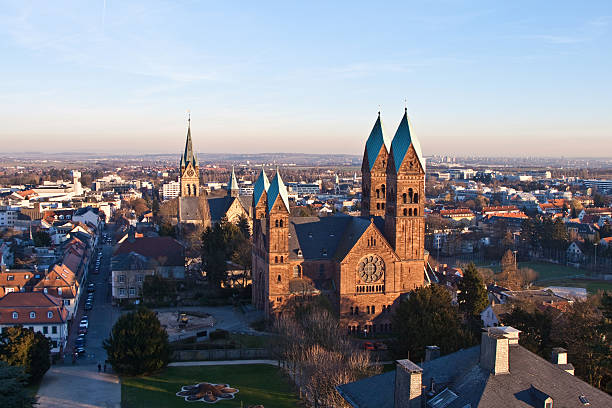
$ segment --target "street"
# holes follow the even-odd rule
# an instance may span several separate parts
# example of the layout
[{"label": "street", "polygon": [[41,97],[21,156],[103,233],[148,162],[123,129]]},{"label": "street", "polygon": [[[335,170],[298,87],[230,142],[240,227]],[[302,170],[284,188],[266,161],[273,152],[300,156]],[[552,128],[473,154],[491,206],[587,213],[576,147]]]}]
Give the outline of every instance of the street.
[{"label": "street", "polygon": [[[111,368],[107,364],[107,372],[98,373],[98,362],[103,366],[106,359],[106,353],[102,346],[103,341],[108,336],[113,325],[120,313],[119,309],[111,307],[110,264],[112,253],[112,245],[107,244],[101,237],[99,247],[103,254],[100,264],[99,274],[94,273],[97,249],[94,253],[94,265],[90,266],[87,280],[82,283],[81,295],[78,311],[74,317],[66,349],[66,357],[64,361],[52,366],[43,378],[38,393],[40,407],[45,408],[76,407],[119,407],[121,399],[121,389],[118,377],[110,372]],[[85,352],[73,365],[71,355],[74,348],[74,342],[78,334],[79,322],[85,314],[89,319],[89,327],[86,335]],[[95,284],[95,291],[92,310],[84,311],[87,295],[87,286],[90,282]]]}]

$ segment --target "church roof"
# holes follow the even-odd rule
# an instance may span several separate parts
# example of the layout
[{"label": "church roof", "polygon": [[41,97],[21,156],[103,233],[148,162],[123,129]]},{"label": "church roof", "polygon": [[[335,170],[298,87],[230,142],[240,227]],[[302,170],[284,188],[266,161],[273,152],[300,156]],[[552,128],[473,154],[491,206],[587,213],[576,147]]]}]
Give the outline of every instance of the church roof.
[{"label": "church roof", "polygon": [[276,174],[269,187],[268,192],[268,212],[271,211],[275,201],[280,196],[288,212],[290,211],[288,199],[288,193],[285,185],[282,179],[278,170],[277,170]]},{"label": "church roof", "polygon": [[253,198],[253,205],[256,206],[258,205],[264,191],[267,192],[269,188],[270,184],[267,177],[265,172],[263,166],[261,172],[254,185]]},{"label": "church roof", "polygon": [[191,133],[190,128],[190,120],[189,123],[186,142],[184,154],[181,158],[181,167],[187,166],[190,163],[192,163],[194,167],[198,165],[197,157],[193,150],[192,143]]},{"label": "church roof", "polygon": [[199,197],[179,197],[178,203],[179,207],[180,222],[193,221],[201,221],[203,218],[200,208]]},{"label": "church roof", "polygon": [[398,172],[401,166],[411,144],[413,146],[419,161],[424,171],[425,169],[425,161],[423,157],[419,141],[416,137],[411,134],[410,125],[407,114],[407,108],[393,139],[391,146],[391,151],[395,165],[395,171]]},{"label": "church roof", "polygon": [[208,199],[209,208],[211,220],[213,222],[218,222],[226,215],[227,211],[233,203],[237,199],[247,214],[250,214],[251,197],[245,196],[234,197],[228,196],[223,196],[225,197],[211,198]]},{"label": "church roof", "polygon": [[232,166],[232,170],[228,184],[227,189],[228,193],[229,193],[233,190],[239,190],[239,188],[237,180],[235,175],[234,166]]},{"label": "church roof", "polygon": [[382,147],[384,146],[388,153],[389,150],[389,143],[388,139],[385,135],[382,125],[381,121],[380,112],[377,119],[367,140],[366,145],[364,159],[367,159],[368,163],[368,169],[371,170],[379,154]]},{"label": "church roof", "polygon": [[[344,215],[336,215],[327,217],[291,217],[289,225],[289,259],[333,259],[340,261],[345,258],[348,253],[367,229],[372,221],[365,217],[355,217]],[[376,226],[380,229],[382,225],[382,218],[376,217],[380,220],[375,219]]]}]

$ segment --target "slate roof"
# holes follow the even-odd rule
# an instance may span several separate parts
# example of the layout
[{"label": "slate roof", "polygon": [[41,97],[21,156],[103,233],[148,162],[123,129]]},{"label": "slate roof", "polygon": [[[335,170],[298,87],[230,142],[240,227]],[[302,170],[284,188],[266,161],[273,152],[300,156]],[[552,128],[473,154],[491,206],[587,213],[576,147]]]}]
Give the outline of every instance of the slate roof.
[{"label": "slate roof", "polygon": [[112,261],[112,269],[115,270],[125,271],[128,270],[147,270],[154,269],[158,264],[155,260],[149,257],[139,254],[135,252],[130,252],[128,253],[123,253],[113,256]]},{"label": "slate roof", "polygon": [[278,196],[280,196],[288,212],[290,211],[288,199],[288,193],[285,185],[282,179],[278,170],[277,170],[276,174],[269,187],[268,192],[268,212],[270,212]]},{"label": "slate roof", "polygon": [[234,200],[238,200],[241,205],[246,212],[250,215],[250,209],[252,202],[252,196],[240,196],[238,197],[224,196],[223,197],[213,198],[208,199],[209,208],[211,220],[213,222],[219,222],[226,213],[230,206],[233,204]]},{"label": "slate roof", "polygon": [[388,153],[390,146],[390,144],[384,132],[384,129],[381,122],[380,112],[379,114],[366,143],[364,159],[368,159],[367,160],[368,169],[371,171],[374,164],[380,152],[383,145]]},{"label": "slate roof", "polygon": [[197,220],[199,221],[204,220],[200,211],[199,197],[179,197],[178,203],[179,207],[180,221],[183,222],[190,220]]},{"label": "slate roof", "polygon": [[[371,221],[365,217],[354,217],[342,215],[325,217],[291,217],[289,224],[289,259],[317,259],[321,260],[330,259],[341,261],[348,253],[370,225]],[[301,249],[302,256],[297,256]],[[383,225],[376,225],[380,229]]]},{"label": "slate roof", "polygon": [[[421,364],[423,371],[422,384],[428,387],[433,377],[438,392],[447,388],[457,394],[458,398],[445,405],[445,408],[462,408],[470,404],[471,408],[482,407],[497,407],[520,408],[535,407],[541,392],[553,398],[554,406],[573,407],[585,407],[578,397],[585,395],[593,407],[612,406],[612,397],[520,346],[510,346],[510,373],[494,375],[479,366],[480,346],[475,346]],[[393,408],[395,387],[395,371],[383,374],[340,386],[339,391],[353,406],[363,408]],[[533,392],[532,387],[540,392]]]},{"label": "slate roof", "polygon": [[265,172],[263,166],[261,172],[254,185],[253,200],[253,205],[256,206],[258,205],[264,191],[267,192],[269,188],[270,184],[267,177]]},{"label": "slate roof", "polygon": [[184,266],[185,262],[183,251],[183,246],[177,241],[170,237],[165,236],[163,237],[148,237],[136,238],[131,243],[129,239],[120,244],[115,251],[113,255],[118,255],[124,253],[134,252],[147,257],[153,258],[159,262],[164,266]]},{"label": "slate roof", "polygon": [[419,141],[416,137],[411,134],[410,125],[407,114],[407,108],[393,139],[391,146],[391,152],[395,165],[395,171],[398,172],[411,144],[413,146],[419,161],[424,171],[425,169],[425,163]]}]

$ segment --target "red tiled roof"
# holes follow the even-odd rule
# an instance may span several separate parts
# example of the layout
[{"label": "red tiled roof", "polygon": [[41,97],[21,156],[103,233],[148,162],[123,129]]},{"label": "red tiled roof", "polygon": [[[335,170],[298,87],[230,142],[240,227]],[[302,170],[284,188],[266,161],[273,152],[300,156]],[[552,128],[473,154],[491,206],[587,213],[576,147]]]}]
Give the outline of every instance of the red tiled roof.
[{"label": "red tiled roof", "polygon": [[[33,324],[56,323],[62,323],[66,321],[69,312],[63,306],[60,300],[41,292],[16,292],[14,293],[9,293],[0,299],[0,324]],[[17,318],[13,319],[13,312],[17,312]],[[29,317],[31,312],[35,313],[33,318]],[[50,318],[48,312],[53,312]]]},{"label": "red tiled roof", "polygon": [[[8,271],[0,273],[0,295],[4,295],[7,288],[13,288],[16,293],[22,289],[20,288],[29,287],[33,287],[39,281],[34,276],[38,273],[31,271]],[[10,276],[12,279],[8,280]]]},{"label": "red tiled roof", "polygon": [[441,209],[440,214],[444,215],[459,214],[468,214],[473,215],[473,213],[470,209],[466,208],[461,208],[457,209],[454,209],[442,210]]},{"label": "red tiled roof", "polygon": [[[134,239],[132,242],[128,239],[121,243],[114,253],[115,255],[132,252],[135,252],[139,254],[156,260],[163,265],[170,266],[184,266],[185,261],[184,259],[183,246],[177,241],[170,237],[144,237]],[[161,262],[162,257],[164,262]]]},{"label": "red tiled roof", "polygon": [[29,190],[19,191],[18,190],[17,194],[25,198],[28,196],[32,195],[36,195],[37,194],[34,190],[30,189]]},{"label": "red tiled roof", "polygon": [[482,212],[484,214],[490,212],[502,212],[515,211],[519,211],[518,207],[517,207],[513,205],[509,206],[489,206],[483,207]]}]

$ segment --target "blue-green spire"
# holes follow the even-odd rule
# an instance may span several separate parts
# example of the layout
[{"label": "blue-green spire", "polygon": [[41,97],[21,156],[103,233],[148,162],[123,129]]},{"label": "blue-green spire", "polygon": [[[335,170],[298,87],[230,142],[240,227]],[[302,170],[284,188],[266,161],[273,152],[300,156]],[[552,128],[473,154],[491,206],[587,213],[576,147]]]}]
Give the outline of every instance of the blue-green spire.
[{"label": "blue-green spire", "polygon": [[391,146],[391,152],[394,161],[396,174],[398,172],[405,158],[409,148],[412,144],[416,153],[418,159],[424,171],[425,171],[425,161],[423,157],[419,141],[411,132],[409,120],[407,114],[407,107],[393,139]]},{"label": "blue-green spire", "polygon": [[378,112],[378,116],[371,132],[367,140],[366,145],[365,151],[364,160],[367,160],[367,165],[369,170],[372,170],[374,164],[383,146],[388,154],[389,148],[389,141],[385,135],[383,127],[381,121],[380,112]]},{"label": "blue-green spire", "polygon": [[261,172],[254,185],[253,196],[253,206],[256,207],[259,203],[265,191],[267,194],[270,184],[270,183],[267,177],[263,166]]},{"label": "blue-green spire", "polygon": [[276,174],[274,178],[270,184],[268,191],[268,203],[267,210],[268,208],[268,213],[271,212],[273,206],[277,198],[280,197],[288,213],[290,210],[288,199],[288,193],[285,185],[277,168]]}]

